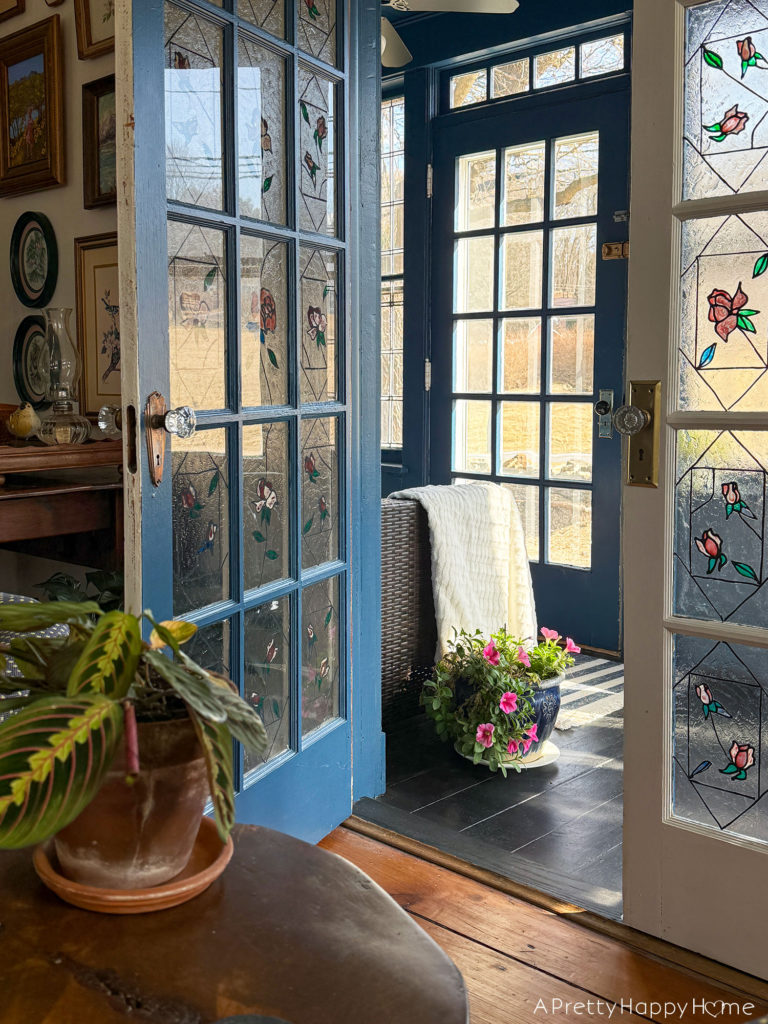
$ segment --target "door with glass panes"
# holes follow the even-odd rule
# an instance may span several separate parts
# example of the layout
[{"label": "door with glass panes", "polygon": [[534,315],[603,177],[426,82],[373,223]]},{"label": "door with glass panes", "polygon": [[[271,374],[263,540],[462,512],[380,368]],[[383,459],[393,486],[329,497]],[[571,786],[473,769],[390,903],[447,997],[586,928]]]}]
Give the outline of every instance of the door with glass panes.
[{"label": "door with glass panes", "polygon": [[619,545],[621,449],[618,435],[598,436],[594,405],[605,390],[617,407],[622,402],[627,261],[601,259],[602,243],[627,240],[628,174],[628,86],[624,75],[607,83],[575,85],[552,94],[518,96],[485,109],[449,112],[438,119],[435,135],[435,175],[431,427],[431,482],[495,481],[512,489],[523,519],[539,621],[590,646],[613,652],[621,650]]},{"label": "door with glass panes", "polygon": [[[264,757],[232,748],[239,817],[317,840],[349,813],[352,798],[352,598],[364,553],[349,555],[360,527],[362,409],[356,381],[361,358],[349,284],[357,260],[358,200],[365,176],[354,179],[353,111],[378,110],[375,64],[370,84],[357,94],[351,76],[363,73],[355,48],[364,31],[378,41],[372,17],[336,0],[222,0],[136,1],[121,6],[120,39],[133,42],[120,53],[121,174],[126,182],[119,209],[127,445],[136,442],[128,473],[129,603],[151,608],[158,618],[185,618],[199,626],[187,652],[208,668],[229,675],[263,718],[270,742]],[[192,409],[197,430],[156,435],[151,449],[145,402],[158,392],[170,407]],[[360,776],[381,753],[374,741],[361,753]],[[375,674],[361,664],[357,685],[375,684]],[[360,278],[355,302],[368,285]],[[370,280],[374,306],[378,281]]]}]

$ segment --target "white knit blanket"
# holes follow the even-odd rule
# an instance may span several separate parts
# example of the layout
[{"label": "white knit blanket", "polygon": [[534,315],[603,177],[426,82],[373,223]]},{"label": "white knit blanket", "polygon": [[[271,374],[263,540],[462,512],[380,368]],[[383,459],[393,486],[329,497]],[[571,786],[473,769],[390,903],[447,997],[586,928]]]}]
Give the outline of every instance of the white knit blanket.
[{"label": "white knit blanket", "polygon": [[431,544],[432,579],[438,638],[436,658],[440,659],[447,650],[447,641],[453,638],[453,629],[480,630],[487,635],[505,626],[509,634],[530,641],[537,636],[535,605],[522,521],[511,491],[499,484],[480,484],[430,486],[408,489],[391,494],[389,498],[418,500],[427,512]]}]

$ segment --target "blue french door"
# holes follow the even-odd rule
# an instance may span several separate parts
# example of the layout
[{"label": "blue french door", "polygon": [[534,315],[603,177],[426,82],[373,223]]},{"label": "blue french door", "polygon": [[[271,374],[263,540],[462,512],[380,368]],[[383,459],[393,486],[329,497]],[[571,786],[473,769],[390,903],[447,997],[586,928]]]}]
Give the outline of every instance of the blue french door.
[{"label": "blue french door", "polygon": [[584,644],[608,651],[621,650],[620,541],[621,446],[619,436],[599,437],[594,407],[601,391],[612,392],[616,407],[622,402],[627,262],[600,258],[603,243],[626,241],[628,225],[628,89],[624,80],[598,86],[582,85],[541,96],[524,96],[476,112],[456,112],[439,117],[435,129],[431,429],[431,481],[437,483],[491,480],[512,488],[523,518],[540,624],[554,627]]},{"label": "blue french door", "polygon": [[[375,5],[351,5],[333,0],[134,0],[130,24],[132,81],[121,82],[122,172],[129,186],[119,208],[123,290],[123,335],[129,338],[124,368],[126,423],[136,422],[135,458],[129,457],[129,601],[161,618],[185,618],[199,627],[187,651],[207,667],[230,676],[264,719],[270,742],[263,758],[233,746],[239,818],[317,840],[350,813],[353,796],[376,795],[384,765],[379,714],[377,724],[377,517],[362,501],[363,488],[378,476],[377,401],[367,363],[378,364],[376,320],[352,312],[377,306],[377,266],[360,268],[358,236],[377,237],[360,212],[362,195],[378,196],[376,174],[360,163],[356,118],[378,111],[377,64],[364,40],[379,40]],[[167,434],[162,480],[151,479],[158,448],[150,451],[145,402],[158,391],[172,408],[190,408],[198,421],[193,435]]]}]

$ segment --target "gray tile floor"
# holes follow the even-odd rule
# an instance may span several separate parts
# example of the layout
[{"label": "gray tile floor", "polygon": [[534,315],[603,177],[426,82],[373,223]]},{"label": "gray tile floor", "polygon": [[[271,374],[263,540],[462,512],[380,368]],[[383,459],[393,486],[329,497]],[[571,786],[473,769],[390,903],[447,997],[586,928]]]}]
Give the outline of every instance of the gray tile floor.
[{"label": "gray tile floor", "polygon": [[551,736],[561,751],[560,759],[551,765],[504,777],[460,759],[451,746],[438,740],[430,719],[415,719],[387,737],[387,793],[375,801],[360,801],[354,809],[359,815],[476,864],[617,919],[621,913],[622,772],[623,714],[620,710],[582,726]]}]

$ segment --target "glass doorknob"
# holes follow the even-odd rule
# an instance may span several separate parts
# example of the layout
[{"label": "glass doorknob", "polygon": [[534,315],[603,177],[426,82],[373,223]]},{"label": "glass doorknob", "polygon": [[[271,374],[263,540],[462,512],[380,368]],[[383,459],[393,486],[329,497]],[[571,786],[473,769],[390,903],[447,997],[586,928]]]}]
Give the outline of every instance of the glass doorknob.
[{"label": "glass doorknob", "polygon": [[647,412],[637,406],[629,405],[622,405],[615,412],[613,418],[614,426],[619,433],[626,436],[632,436],[638,433],[646,427],[650,422],[651,417]]},{"label": "glass doorknob", "polygon": [[151,425],[156,428],[163,428],[166,432],[183,439],[193,436],[196,430],[196,415],[193,409],[188,406],[182,406],[167,412],[162,416],[154,417]]},{"label": "glass doorknob", "polygon": [[114,405],[105,405],[99,409],[97,421],[97,424],[101,433],[110,438],[120,438],[122,431],[122,410],[120,406]]}]

